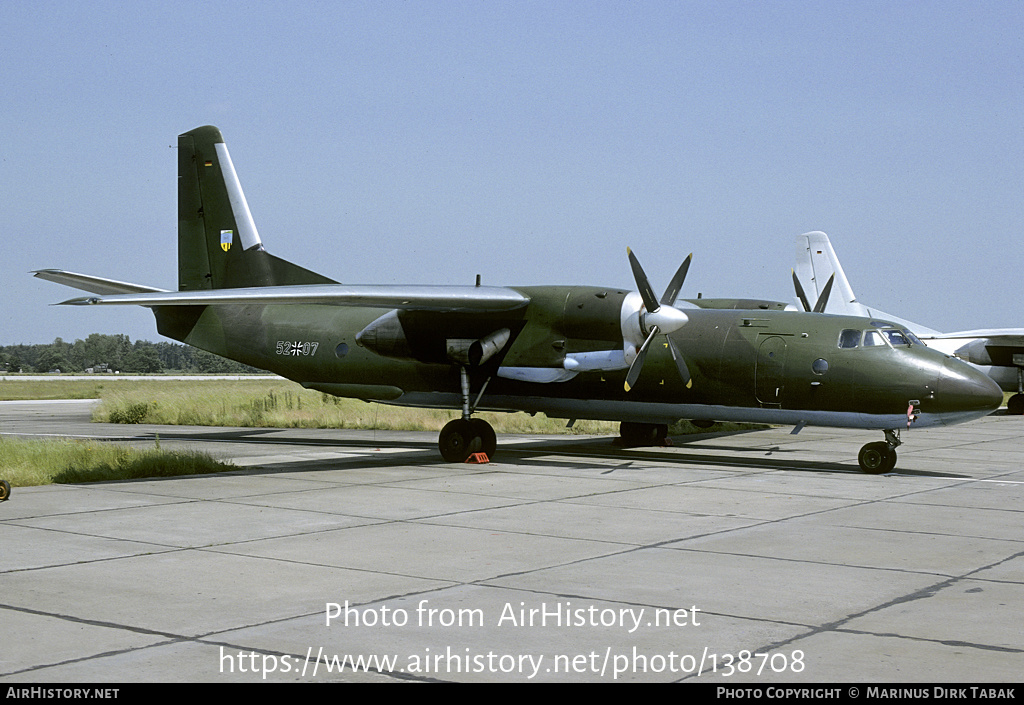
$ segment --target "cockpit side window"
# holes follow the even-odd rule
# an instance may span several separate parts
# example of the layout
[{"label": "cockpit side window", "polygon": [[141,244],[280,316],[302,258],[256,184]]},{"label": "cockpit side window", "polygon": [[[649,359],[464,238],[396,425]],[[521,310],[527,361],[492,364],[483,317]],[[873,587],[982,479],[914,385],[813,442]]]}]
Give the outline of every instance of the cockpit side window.
[{"label": "cockpit side window", "polygon": [[839,338],[838,347],[841,348],[856,348],[860,342],[861,330],[846,329],[841,331]]},{"label": "cockpit side window", "polygon": [[880,331],[870,330],[864,333],[864,340],[863,344],[865,347],[880,346],[884,346],[885,342]]}]

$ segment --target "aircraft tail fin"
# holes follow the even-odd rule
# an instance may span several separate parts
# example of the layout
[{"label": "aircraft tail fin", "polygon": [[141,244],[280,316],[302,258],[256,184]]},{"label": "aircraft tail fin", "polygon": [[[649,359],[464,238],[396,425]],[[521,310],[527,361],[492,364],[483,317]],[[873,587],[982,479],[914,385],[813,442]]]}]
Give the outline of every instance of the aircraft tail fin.
[{"label": "aircraft tail fin", "polygon": [[857,300],[828,237],[825,233],[817,231],[797,236],[795,277],[811,292],[811,296],[818,297],[820,289],[834,276],[833,290],[823,312],[832,314],[847,315],[881,319],[905,326],[920,336],[938,335],[937,331],[916,323],[911,322],[862,303]]},{"label": "aircraft tail fin", "polygon": [[832,291],[828,297],[824,312],[835,314],[863,316],[871,315],[868,309],[857,300],[827,235],[821,231],[816,231],[797,236],[795,274],[806,291],[809,301],[817,300],[830,280],[832,280]]},{"label": "aircraft tail fin", "polygon": [[225,143],[219,128],[205,125],[179,135],[178,147],[179,161],[179,235],[178,239],[179,291],[242,287],[337,283],[328,278],[269,254],[264,249]]}]

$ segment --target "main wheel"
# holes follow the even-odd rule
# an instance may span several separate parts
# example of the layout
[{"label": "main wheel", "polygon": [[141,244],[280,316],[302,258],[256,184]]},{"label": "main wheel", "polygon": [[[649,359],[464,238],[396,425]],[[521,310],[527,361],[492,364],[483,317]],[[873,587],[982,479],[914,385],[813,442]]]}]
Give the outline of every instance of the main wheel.
[{"label": "main wheel", "polygon": [[9,483],[5,480],[0,480],[0,501],[4,501],[8,499],[10,495],[11,491],[11,487]]},{"label": "main wheel", "polygon": [[858,462],[862,471],[869,474],[881,474],[889,472],[895,467],[896,459],[896,452],[888,447],[887,443],[882,441],[867,444],[862,447],[858,456]]},{"label": "main wheel", "polygon": [[620,434],[622,445],[626,447],[662,446],[667,435],[668,428],[666,424],[653,424],[622,421],[620,425]]},{"label": "main wheel", "polygon": [[473,428],[475,434],[480,440],[480,450],[475,452],[481,452],[487,455],[489,459],[493,457],[496,451],[496,447],[497,441],[495,432],[488,422],[481,419],[472,419],[470,422]]},{"label": "main wheel", "polygon": [[1024,414],[1024,394],[1017,393],[1010,397],[1007,403],[1007,413],[1013,415],[1020,415]]},{"label": "main wheel", "polygon": [[439,435],[439,449],[442,456],[447,462],[465,462],[472,453],[481,452],[482,440],[478,430],[472,421],[461,419],[456,419],[445,425]]}]

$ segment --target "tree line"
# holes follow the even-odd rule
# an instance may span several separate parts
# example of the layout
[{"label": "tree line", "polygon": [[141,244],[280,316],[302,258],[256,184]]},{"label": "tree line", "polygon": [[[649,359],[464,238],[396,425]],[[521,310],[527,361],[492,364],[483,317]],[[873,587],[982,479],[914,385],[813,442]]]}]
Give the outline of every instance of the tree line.
[{"label": "tree line", "polygon": [[198,373],[253,373],[261,370],[183,344],[164,342],[137,341],[132,343],[127,335],[90,334],[85,340],[78,339],[71,344],[58,337],[52,343],[42,344],[0,346],[0,371],[46,373],[55,371],[68,372],[88,372],[152,373],[169,372]]}]

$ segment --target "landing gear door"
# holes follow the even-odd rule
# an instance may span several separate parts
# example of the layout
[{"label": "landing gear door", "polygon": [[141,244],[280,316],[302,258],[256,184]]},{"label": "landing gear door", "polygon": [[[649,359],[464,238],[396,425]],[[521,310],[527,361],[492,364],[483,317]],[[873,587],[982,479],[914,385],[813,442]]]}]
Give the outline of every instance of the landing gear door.
[{"label": "landing gear door", "polygon": [[758,401],[764,406],[781,407],[784,393],[784,374],[787,345],[785,339],[779,336],[768,336],[760,339],[755,372],[755,394]]}]

